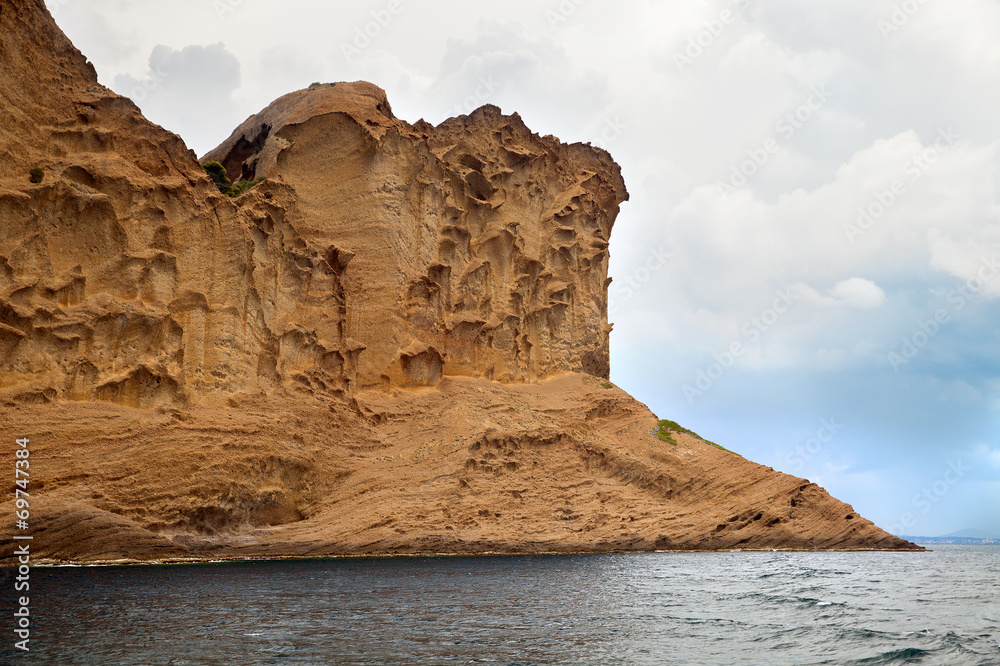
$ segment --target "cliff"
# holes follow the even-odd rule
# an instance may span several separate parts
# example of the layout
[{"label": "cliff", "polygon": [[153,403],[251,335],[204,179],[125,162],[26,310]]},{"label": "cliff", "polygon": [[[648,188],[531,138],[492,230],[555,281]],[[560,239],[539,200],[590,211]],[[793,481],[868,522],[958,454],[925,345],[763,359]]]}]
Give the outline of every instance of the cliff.
[{"label": "cliff", "polygon": [[[0,415],[0,465],[14,470],[14,438],[30,437],[32,553],[43,560],[80,562],[391,553],[532,552],[745,548],[916,548],[874,526],[813,484],[755,464],[680,432],[671,444],[655,437],[656,416],[608,383],[607,245],[619,206],[628,196],[618,167],[604,150],[533,134],[518,117],[489,106],[437,126],[395,119],[383,90],[366,83],[320,85],[284,96],[248,120],[202,161],[219,160],[232,181],[266,179],[234,199],[221,193],[180,138],[146,121],[131,102],[98,84],[93,68],[59,31],[40,0],[12,0],[0,6],[0,154],[8,167],[0,176]],[[0,512],[14,513],[12,485],[1,499]]]},{"label": "cliff", "polygon": [[[258,275],[267,270],[263,299],[274,307],[264,317],[284,335],[291,325],[311,330],[337,350],[364,348],[342,379],[350,387],[435,385],[442,376],[476,376],[506,382],[532,381],[570,370],[607,377],[609,370],[606,302],[608,241],[619,204],[628,198],[619,168],[605,151],[532,134],[517,115],[505,116],[493,105],[435,127],[421,121],[414,126],[394,118],[384,91],[368,83],[317,85],[282,97],[240,126],[226,142],[203,158],[222,162],[233,181],[265,178],[280,185],[244,196],[255,201],[239,204],[251,214]],[[291,256],[294,266],[278,260],[282,252]]]}]

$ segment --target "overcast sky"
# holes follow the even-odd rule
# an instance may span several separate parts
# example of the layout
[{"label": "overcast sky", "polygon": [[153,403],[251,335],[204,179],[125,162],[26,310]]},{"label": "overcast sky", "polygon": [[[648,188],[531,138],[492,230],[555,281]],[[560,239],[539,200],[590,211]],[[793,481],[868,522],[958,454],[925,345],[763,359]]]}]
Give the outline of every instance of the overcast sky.
[{"label": "overcast sky", "polygon": [[638,0],[368,1],[173,0],[170,5],[130,0],[46,0],[61,27],[95,65],[104,84],[134,99],[150,119],[181,135],[200,156],[222,141],[240,122],[286,92],[322,82],[368,80],[386,89],[397,117],[436,123],[489,102],[521,115],[534,132],[604,145],[622,167],[632,200],[624,205],[611,240],[612,379],[658,413],[763,464],[814,480],[884,528],[911,535],[938,535],[972,527],[1000,536],[1000,165],[1000,5],[994,0],[716,0],[711,2]]}]

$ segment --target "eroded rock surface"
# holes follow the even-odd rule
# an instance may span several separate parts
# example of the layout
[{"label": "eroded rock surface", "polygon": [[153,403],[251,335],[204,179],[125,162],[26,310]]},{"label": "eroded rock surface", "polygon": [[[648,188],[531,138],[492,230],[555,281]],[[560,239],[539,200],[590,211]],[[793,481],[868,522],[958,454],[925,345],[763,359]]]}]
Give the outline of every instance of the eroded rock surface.
[{"label": "eroded rock surface", "polygon": [[606,300],[608,241],[619,204],[628,197],[618,167],[605,151],[532,134],[517,115],[505,116],[493,105],[435,127],[421,121],[413,126],[394,117],[384,91],[368,83],[326,84],[286,95],[241,125],[227,141],[203,158],[222,162],[233,181],[265,178],[282,186],[261,190],[274,196],[240,204],[251,211],[255,246],[263,250],[257,264],[273,265],[275,248],[296,254],[298,273],[282,283],[282,294],[266,294],[277,306],[271,318],[298,323],[341,350],[352,340],[365,345],[347,381],[362,387],[385,383],[404,386],[436,384],[443,375],[479,376],[506,382],[529,381],[572,370],[606,377],[609,371]]}]

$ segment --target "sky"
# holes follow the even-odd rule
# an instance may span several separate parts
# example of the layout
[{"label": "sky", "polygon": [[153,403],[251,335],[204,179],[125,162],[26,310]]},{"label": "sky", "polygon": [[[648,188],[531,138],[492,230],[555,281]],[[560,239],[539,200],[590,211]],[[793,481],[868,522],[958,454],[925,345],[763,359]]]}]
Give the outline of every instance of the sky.
[{"label": "sky", "polygon": [[396,117],[437,123],[489,103],[519,114],[536,133],[602,146],[620,163],[632,199],[623,206],[611,238],[612,380],[655,411],[755,461],[818,483],[883,528],[898,534],[934,536],[971,528],[1000,537],[1000,80],[1000,5],[994,0],[653,0],[355,1],[173,0],[169,6],[136,0],[45,0],[60,26],[97,67],[102,83],[134,100],[149,119],[179,134],[199,156],[223,141],[238,124],[282,94],[319,82],[368,80],[386,89]]}]

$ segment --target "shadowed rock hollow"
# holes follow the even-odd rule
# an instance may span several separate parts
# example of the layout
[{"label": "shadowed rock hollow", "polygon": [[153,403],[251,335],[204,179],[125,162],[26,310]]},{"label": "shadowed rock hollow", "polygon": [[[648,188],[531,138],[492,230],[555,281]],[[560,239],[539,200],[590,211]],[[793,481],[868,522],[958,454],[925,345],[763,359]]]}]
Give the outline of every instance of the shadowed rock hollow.
[{"label": "shadowed rock hollow", "polygon": [[[0,7],[0,153],[6,166],[0,179],[0,438],[30,437],[32,553],[50,561],[132,561],[389,553],[534,552],[744,548],[915,548],[870,523],[810,482],[772,471],[679,432],[669,444],[653,435],[658,423],[646,407],[604,381],[608,377],[607,266],[611,226],[627,194],[618,167],[604,150],[533,134],[518,117],[489,106],[435,126],[396,119],[382,90],[368,83],[326,84],[284,96],[248,120],[204,159],[221,161],[232,180],[267,179],[235,199],[222,195],[180,138],[145,120],[133,103],[98,84],[94,70],[55,25],[40,1],[11,0]],[[13,446],[4,446],[0,463],[13,470]],[[0,511],[14,512],[11,487]],[[28,177],[33,167],[44,171],[41,183]]]}]

